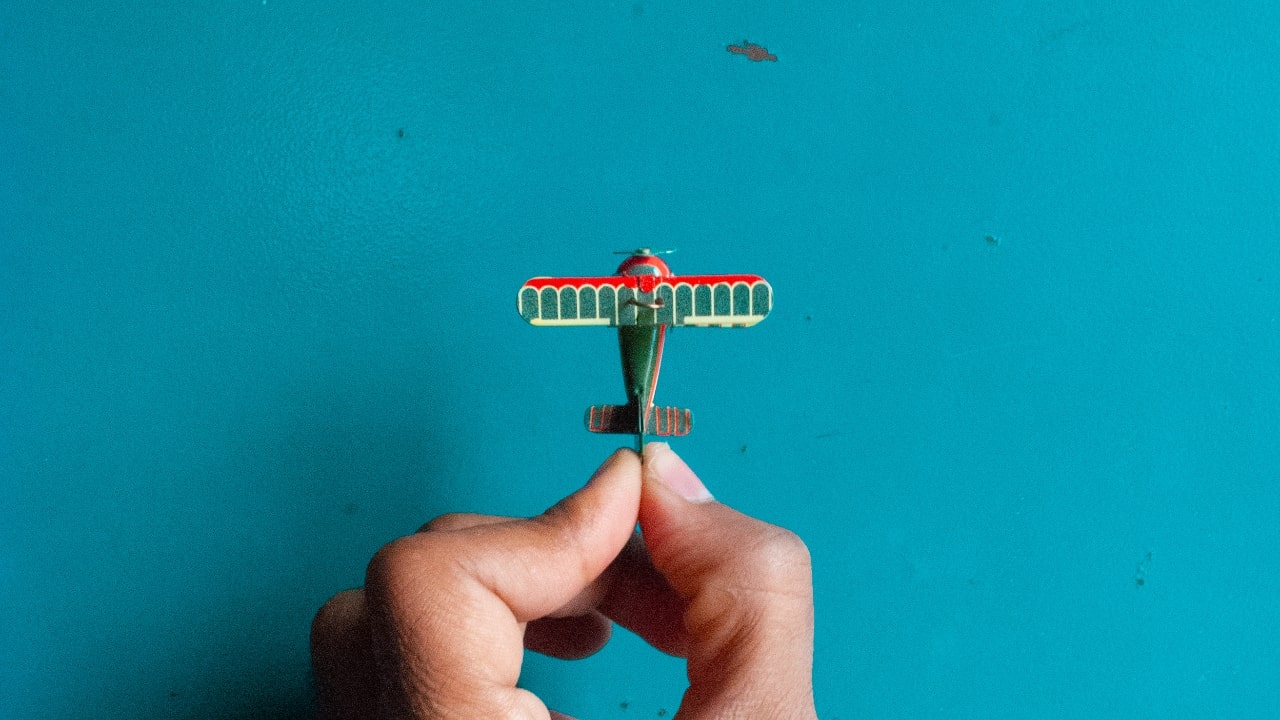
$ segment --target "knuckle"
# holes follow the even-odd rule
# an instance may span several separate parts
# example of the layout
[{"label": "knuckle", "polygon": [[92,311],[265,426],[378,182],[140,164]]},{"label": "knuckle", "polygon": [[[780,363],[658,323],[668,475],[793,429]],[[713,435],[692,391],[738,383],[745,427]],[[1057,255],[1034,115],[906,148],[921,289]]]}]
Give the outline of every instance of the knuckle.
[{"label": "knuckle", "polygon": [[469,527],[475,524],[475,516],[468,513],[453,512],[437,516],[422,526],[418,532],[445,532]]},{"label": "knuckle", "polygon": [[313,644],[326,640],[335,635],[342,633],[353,621],[353,605],[352,594],[359,591],[346,590],[333,596],[320,607],[313,618],[311,628],[311,635]]},{"label": "knuckle", "polygon": [[737,559],[742,569],[748,569],[754,582],[768,588],[783,588],[807,585],[811,576],[811,557],[808,547],[798,535],[783,528],[771,526],[768,531],[758,536],[755,542],[744,545],[741,553]]},{"label": "knuckle", "polygon": [[420,577],[433,554],[430,547],[429,535],[402,537],[387,544],[377,551],[366,568],[365,583],[366,592],[378,598],[394,597],[400,590],[413,583],[415,578]]}]

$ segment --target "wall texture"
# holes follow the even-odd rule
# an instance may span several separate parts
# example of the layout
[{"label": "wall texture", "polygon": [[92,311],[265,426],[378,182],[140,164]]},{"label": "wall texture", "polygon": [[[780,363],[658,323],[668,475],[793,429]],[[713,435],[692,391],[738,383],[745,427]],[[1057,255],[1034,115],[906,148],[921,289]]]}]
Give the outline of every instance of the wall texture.
[{"label": "wall texture", "polygon": [[[607,330],[533,330],[515,315],[515,289],[529,275],[607,273],[620,249],[673,246],[676,272],[753,272],[769,277],[777,293],[774,315],[751,331],[682,330],[671,334],[660,399],[696,409],[699,428],[677,446],[721,500],[798,531],[813,547],[818,605],[816,684],[823,718],[1272,717],[1279,706],[1280,454],[1280,12],[1276,3],[954,2],[943,3],[745,2],[372,2],[0,3],[0,525],[0,714],[10,718],[294,718],[308,713],[307,622],[326,596],[358,582],[373,550],[444,510],[533,514],[578,485],[617,442],[581,431],[583,407],[621,399],[615,344]],[[584,718],[670,717],[683,689],[682,667],[627,637],[579,665],[530,657],[525,680],[555,706]],[[776,64],[725,51],[745,39],[768,46]]]}]

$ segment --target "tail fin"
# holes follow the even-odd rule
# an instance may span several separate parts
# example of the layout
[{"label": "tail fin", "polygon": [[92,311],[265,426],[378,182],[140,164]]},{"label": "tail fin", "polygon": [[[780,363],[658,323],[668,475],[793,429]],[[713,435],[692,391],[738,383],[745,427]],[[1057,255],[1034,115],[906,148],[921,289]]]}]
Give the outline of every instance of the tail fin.
[{"label": "tail fin", "polygon": [[[633,405],[598,405],[588,408],[585,418],[586,427],[590,432],[613,434],[640,434],[637,408]],[[689,434],[692,428],[693,419],[691,410],[671,406],[663,407],[655,406],[649,410],[645,434],[663,437],[670,436],[680,437]]]}]

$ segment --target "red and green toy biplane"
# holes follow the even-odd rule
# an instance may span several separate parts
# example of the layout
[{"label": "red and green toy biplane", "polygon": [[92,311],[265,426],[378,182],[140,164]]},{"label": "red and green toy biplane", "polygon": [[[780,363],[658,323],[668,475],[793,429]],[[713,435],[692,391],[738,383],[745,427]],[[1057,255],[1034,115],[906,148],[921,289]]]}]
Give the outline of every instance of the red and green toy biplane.
[{"label": "red and green toy biplane", "polygon": [[534,326],[617,326],[627,401],[626,405],[595,405],[587,409],[585,423],[590,432],[637,435],[638,449],[643,449],[646,436],[685,436],[692,428],[692,412],[685,408],[653,405],[667,326],[748,327],[762,321],[772,308],[772,287],[758,275],[703,275],[673,276],[667,264],[647,247],[632,251],[613,275],[596,277],[534,277],[523,284],[518,293],[518,310],[525,320]]}]

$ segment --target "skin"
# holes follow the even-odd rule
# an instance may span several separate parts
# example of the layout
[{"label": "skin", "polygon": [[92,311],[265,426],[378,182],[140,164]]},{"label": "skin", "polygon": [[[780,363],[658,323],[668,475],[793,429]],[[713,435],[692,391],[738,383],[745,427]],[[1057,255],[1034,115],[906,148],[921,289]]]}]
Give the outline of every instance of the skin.
[{"label": "skin", "polygon": [[365,587],[337,594],[316,614],[312,629],[312,652],[321,718],[554,720],[568,717],[550,710],[533,693],[516,687],[524,648],[566,659],[585,657],[606,644],[614,621],[634,631],[659,650],[687,659],[689,683],[676,720],[749,718],[816,719],[812,693],[813,609],[809,555],[803,543],[792,533],[747,516],[715,501],[688,467],[662,443],[647,445],[644,460],[628,449],[615,452],[581,489],[536,518],[522,519],[456,513],[436,518],[416,533],[388,544],[369,562]]}]

